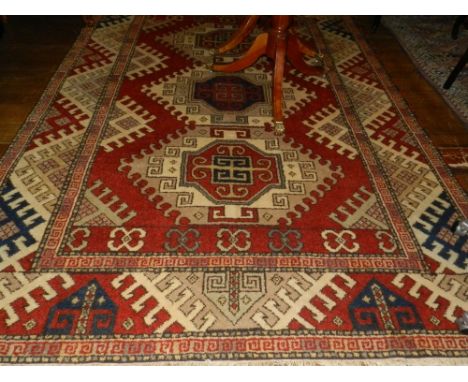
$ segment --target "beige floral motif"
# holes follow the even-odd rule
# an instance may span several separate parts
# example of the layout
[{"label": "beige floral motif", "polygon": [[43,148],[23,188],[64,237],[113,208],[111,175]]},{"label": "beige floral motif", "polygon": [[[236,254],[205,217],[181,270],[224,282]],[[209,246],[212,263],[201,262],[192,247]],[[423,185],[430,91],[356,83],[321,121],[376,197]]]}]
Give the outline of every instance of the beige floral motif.
[{"label": "beige floral motif", "polygon": [[344,230],[337,232],[330,230],[324,230],[321,235],[323,239],[325,239],[324,245],[326,249],[330,251],[335,253],[343,250],[347,252],[354,253],[358,251],[360,247],[358,243],[353,241],[358,237],[355,232],[348,230]]},{"label": "beige floral motif", "polygon": [[235,231],[225,228],[218,230],[217,235],[219,239],[217,243],[217,247],[222,251],[227,252],[235,249],[238,251],[246,251],[250,248],[251,244],[251,236],[249,231],[243,229],[233,230]]},{"label": "beige floral motif", "polygon": [[136,251],[140,249],[144,245],[144,241],[139,239],[146,237],[146,232],[140,228],[133,228],[128,230],[122,226],[111,231],[110,236],[111,240],[108,241],[108,248],[114,251],[118,251],[124,249],[124,248],[129,251]]}]

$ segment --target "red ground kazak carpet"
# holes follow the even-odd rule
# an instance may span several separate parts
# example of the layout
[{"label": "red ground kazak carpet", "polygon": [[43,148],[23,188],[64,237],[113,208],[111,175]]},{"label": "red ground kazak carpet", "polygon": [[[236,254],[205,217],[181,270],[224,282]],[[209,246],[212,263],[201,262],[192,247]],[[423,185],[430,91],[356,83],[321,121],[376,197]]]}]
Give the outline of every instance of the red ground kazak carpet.
[{"label": "red ground kazak carpet", "polygon": [[265,59],[243,73],[229,75],[208,71],[213,48],[229,38],[240,20],[234,17],[114,17],[104,18],[93,28],[85,28],[0,164],[0,363],[154,362],[199,361],[278,361],[332,363],[347,360],[363,361],[430,358],[433,362],[464,363],[468,358],[468,337],[459,333],[455,320],[468,308],[467,239],[453,234],[453,226],[468,214],[467,198],[403,102],[349,18],[297,18],[298,31],[324,53],[328,75],[307,77],[287,66],[284,86],[285,136],[275,136],[271,124],[271,63]]}]

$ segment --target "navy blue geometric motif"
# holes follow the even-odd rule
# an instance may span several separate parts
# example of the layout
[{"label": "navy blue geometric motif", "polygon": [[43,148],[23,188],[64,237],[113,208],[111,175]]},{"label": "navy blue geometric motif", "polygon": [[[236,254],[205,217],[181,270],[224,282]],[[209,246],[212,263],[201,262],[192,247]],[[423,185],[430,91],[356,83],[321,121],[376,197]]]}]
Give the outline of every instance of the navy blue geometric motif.
[{"label": "navy blue geometric motif", "polygon": [[262,86],[256,85],[249,82],[242,78],[234,76],[219,76],[209,79],[204,82],[196,83],[194,91],[194,99],[203,100],[217,110],[222,111],[241,111],[258,102],[265,102],[265,98]]},{"label": "navy blue geometric motif", "polygon": [[0,195],[0,250],[10,256],[12,256],[19,251],[18,245],[21,241],[24,246],[29,246],[36,243],[36,239],[31,235],[31,230],[45,221],[28,203],[22,196],[20,192],[15,189],[11,181],[9,179],[4,185]]},{"label": "navy blue geometric motif", "polygon": [[352,323],[355,330],[365,331],[388,330],[400,330],[423,329],[424,326],[413,304],[410,303],[388,289],[373,278],[348,307]]},{"label": "navy blue geometric motif", "polygon": [[50,309],[43,334],[62,335],[88,334],[91,335],[108,335],[113,334],[117,311],[117,305],[111,300],[103,289],[95,279],[87,285],[60,302]]},{"label": "navy blue geometric motif", "polygon": [[252,170],[251,159],[250,157],[230,156],[220,156],[218,155],[213,157],[213,183],[223,184],[228,183],[252,184]]},{"label": "navy blue geometric motif", "polygon": [[452,225],[453,218],[457,213],[445,192],[442,192],[424,212],[413,226],[428,237],[421,245],[431,251],[437,250],[437,255],[447,260],[454,258],[456,261],[451,260],[456,267],[466,271],[468,263],[468,250],[467,237],[451,235],[453,229]]}]

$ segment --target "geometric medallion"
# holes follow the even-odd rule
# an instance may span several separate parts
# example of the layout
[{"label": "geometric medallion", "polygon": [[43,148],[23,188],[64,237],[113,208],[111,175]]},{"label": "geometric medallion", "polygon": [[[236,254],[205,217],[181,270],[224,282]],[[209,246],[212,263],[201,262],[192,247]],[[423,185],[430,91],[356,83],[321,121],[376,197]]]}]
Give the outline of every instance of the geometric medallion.
[{"label": "geometric medallion", "polygon": [[[176,50],[181,53],[195,59],[200,62],[207,64],[213,64],[213,50],[224,43],[226,43],[238,27],[232,25],[232,20],[224,20],[220,19],[216,26],[210,23],[202,23],[166,36],[158,36],[158,39],[171,46]],[[255,35],[261,32],[260,28],[255,28],[252,35],[236,47],[220,56],[215,57],[216,61],[226,58],[231,59],[242,54],[250,45]]]},{"label": "geometric medallion", "polygon": [[[178,118],[183,116],[198,124],[227,125],[232,126],[243,125],[262,127],[267,123],[271,122],[272,109],[271,104],[271,74],[263,69],[249,68],[242,72],[235,75],[211,72],[203,66],[197,66],[194,68],[168,78],[163,82],[152,81],[143,85],[140,90],[145,96],[162,105]],[[285,80],[283,84],[283,108],[287,116],[299,108],[311,103],[317,97],[314,91],[307,92],[301,87],[289,81]]]},{"label": "geometric medallion", "polygon": [[268,190],[274,188],[284,188],[284,180],[280,171],[281,159],[280,155],[269,155],[258,150],[253,146],[247,143],[232,141],[215,142],[193,153],[183,152],[182,166],[187,170],[181,180],[181,186],[192,186],[197,188],[208,198],[215,203],[219,202],[242,203],[251,204],[252,201],[257,199]]},{"label": "geometric medallion", "polygon": [[235,224],[253,224],[276,225],[281,220],[290,225],[292,216],[300,217],[301,213],[297,206],[308,209],[307,203],[316,204],[319,198],[332,188],[343,175],[339,166],[334,166],[316,154],[302,152],[300,147],[295,147],[262,128],[200,127],[178,138],[158,150],[152,145],[141,154],[130,159],[122,159],[119,171],[127,173],[127,177],[139,188],[141,193],[151,200],[157,195],[163,199],[159,204],[169,206],[166,215],[175,210],[178,214],[176,223],[185,218],[191,223],[214,224],[224,223]]},{"label": "geometric medallion", "polygon": [[219,76],[207,80],[203,82],[195,82],[194,99],[199,99],[203,100],[218,110],[229,111],[239,111],[243,110],[257,102],[265,102],[265,98],[262,86],[256,85],[249,82],[243,78],[232,76]]}]

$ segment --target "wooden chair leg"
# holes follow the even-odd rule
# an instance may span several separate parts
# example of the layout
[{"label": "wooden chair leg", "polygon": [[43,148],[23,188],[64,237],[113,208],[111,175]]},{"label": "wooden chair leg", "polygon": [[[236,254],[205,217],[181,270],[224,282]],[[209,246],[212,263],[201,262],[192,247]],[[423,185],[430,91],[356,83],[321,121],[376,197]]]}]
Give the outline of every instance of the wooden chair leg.
[{"label": "wooden chair leg", "polygon": [[457,16],[455,20],[454,24],[452,28],[451,35],[452,39],[457,39],[459,34],[459,30],[461,26],[464,22],[466,18],[467,17],[463,15],[461,16]]},{"label": "wooden chair leg", "polygon": [[449,89],[457,77],[460,72],[462,71],[466,64],[468,60],[468,49],[466,49],[464,54],[460,59],[455,67],[450,74],[443,86],[444,89]]},{"label": "wooden chair leg", "polygon": [[268,41],[268,33],[262,33],[256,37],[255,41],[246,53],[242,57],[231,63],[227,64],[216,64],[212,66],[212,71],[229,72],[235,72],[240,71],[255,63],[260,56],[266,53],[266,49]]},{"label": "wooden chair leg", "polygon": [[380,25],[382,17],[381,15],[376,15],[378,16],[374,16],[373,18],[371,30],[374,34],[376,32]]},{"label": "wooden chair leg", "polygon": [[217,48],[217,53],[220,54],[227,52],[233,49],[243,42],[247,37],[253,30],[260,16],[247,16],[241,26],[234,34],[229,41],[228,41],[223,45]]}]

